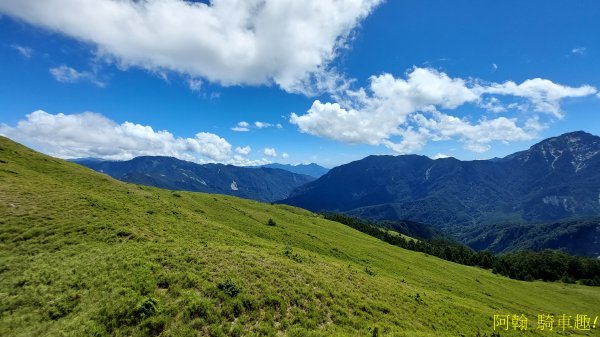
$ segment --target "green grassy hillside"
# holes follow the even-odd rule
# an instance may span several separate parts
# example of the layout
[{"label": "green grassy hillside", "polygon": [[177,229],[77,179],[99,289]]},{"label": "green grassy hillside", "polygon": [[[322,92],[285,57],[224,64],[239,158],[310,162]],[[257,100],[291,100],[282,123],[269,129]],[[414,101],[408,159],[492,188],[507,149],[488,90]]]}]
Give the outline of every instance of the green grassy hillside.
[{"label": "green grassy hillside", "polygon": [[[0,138],[0,336],[275,336],[476,336],[479,331],[488,335],[492,332],[493,314],[525,314],[530,320],[528,332],[501,332],[501,336],[550,336],[556,332],[536,332],[537,314],[600,315],[600,292],[597,288],[557,283],[515,281],[478,268],[459,265],[392,246],[335,222],[331,222],[304,210],[281,205],[271,205],[225,196],[170,191],[122,183],[77,165],[36,153],[4,138]],[[598,334],[598,329],[586,333],[568,329],[573,335],[592,336]],[[271,217],[276,226],[266,225]]]}]

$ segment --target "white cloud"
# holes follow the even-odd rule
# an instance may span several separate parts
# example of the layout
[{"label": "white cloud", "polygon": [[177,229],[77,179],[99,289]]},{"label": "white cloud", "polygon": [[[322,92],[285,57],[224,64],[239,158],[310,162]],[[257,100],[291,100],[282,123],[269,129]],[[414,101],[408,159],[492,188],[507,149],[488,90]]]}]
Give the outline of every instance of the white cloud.
[{"label": "white cloud", "polygon": [[143,1],[125,0],[0,0],[0,12],[19,18],[28,23],[48,29],[94,45],[97,57],[116,62],[122,69],[133,66],[151,70],[164,69],[226,85],[248,84],[253,85],[275,83],[285,90],[293,92],[311,92],[311,86],[324,90],[333,85],[337,87],[338,77],[329,66],[341,48],[345,48],[350,33],[382,0],[339,0],[333,1],[311,0],[212,0],[209,5],[198,2],[178,0],[147,0]]},{"label": "white cloud", "polygon": [[65,65],[60,66],[55,68],[51,68],[49,71],[56,80],[62,83],[76,83],[82,81],[88,81],[100,87],[104,87],[106,85],[97,78],[95,74],[87,71],[81,72],[73,68],[69,67]]},{"label": "white cloud", "polygon": [[271,163],[272,162],[268,160],[263,158],[264,159],[257,159],[255,160],[249,159],[241,155],[235,154],[231,160],[226,163],[228,164],[238,166],[259,166]]},{"label": "white cloud", "polygon": [[576,47],[571,50],[571,53],[581,55],[585,55],[587,51],[587,48],[583,47]]},{"label": "white cloud", "polygon": [[186,138],[186,142],[189,146],[184,150],[189,150],[207,157],[210,159],[218,161],[223,161],[227,159],[231,150],[231,145],[223,138],[211,133],[202,132],[196,134],[194,138]]},{"label": "white cloud", "polygon": [[143,155],[164,155],[197,162],[225,162],[230,160],[231,146],[226,140],[214,134],[203,132],[198,133],[192,138],[186,138],[176,137],[168,131],[155,131],[152,127],[128,122],[119,124],[97,113],[87,112],[69,115],[61,114],[52,114],[39,110],[27,115],[25,120],[20,121],[13,127],[0,123],[0,133],[14,140],[28,145],[50,155],[63,158],[94,157],[115,160],[124,160]]},{"label": "white cloud", "polygon": [[22,46],[20,45],[12,45],[12,48],[19,52],[22,56],[28,59],[33,55],[33,51],[31,48]]},{"label": "white cloud", "polygon": [[264,122],[258,121],[257,120],[254,124],[256,128],[262,129],[263,128],[267,128],[273,126],[272,124]]},{"label": "white cloud", "polygon": [[417,122],[426,132],[429,137],[434,140],[441,140],[458,139],[465,144],[465,148],[473,152],[480,153],[489,150],[489,143],[496,141],[522,141],[534,139],[534,133],[530,131],[536,131],[518,126],[515,119],[509,119],[505,117],[501,117],[489,120],[485,119],[481,120],[475,125],[457,117],[444,114],[436,111],[432,113],[430,119],[421,114],[416,114],[414,117]]},{"label": "white cloud", "polygon": [[595,94],[598,92],[596,88],[588,85],[583,85],[579,87],[570,87],[557,84],[547,79],[535,78],[526,80],[520,84],[510,81],[499,84],[495,83],[482,89],[482,93],[489,94],[510,95],[527,99],[533,106],[534,111],[549,114],[559,118],[563,117],[560,107],[560,101],[565,98],[579,97],[583,97]]},{"label": "white cloud", "polygon": [[249,131],[251,127],[252,128],[261,129],[273,127],[282,128],[282,124],[275,124],[275,125],[271,123],[259,121],[255,121],[251,126],[248,122],[242,121],[232,128],[233,131],[237,131],[244,132]]},{"label": "white cloud", "polygon": [[[514,118],[501,117],[494,119],[481,118],[476,122],[442,113],[437,110],[453,110],[468,103],[476,105],[497,113],[504,112],[510,109],[529,110],[536,119],[539,114],[561,118],[560,101],[569,97],[582,97],[598,93],[592,86],[568,87],[540,78],[527,80],[519,84],[512,82],[485,84],[482,80],[451,78],[446,74],[429,68],[413,68],[404,79],[387,74],[371,77],[369,89],[348,90],[333,103],[316,100],[305,115],[291,114],[290,123],[297,125],[301,132],[344,142],[386,146],[397,153],[409,153],[417,151],[424,147],[428,140],[455,139],[464,142],[467,149],[476,152],[486,151],[492,141],[512,141],[533,139],[543,124],[524,123]],[[509,104],[505,108],[496,96],[501,96],[505,99],[521,99],[528,103]]]},{"label": "white cloud", "polygon": [[426,145],[428,138],[428,130],[424,129],[421,129],[417,131],[413,130],[412,127],[408,127],[407,129],[398,131],[398,135],[403,139],[398,143],[393,142],[387,139],[382,140],[381,143],[393,151],[399,153],[404,154],[409,153],[413,153],[420,150]]},{"label": "white cloud", "polygon": [[276,150],[273,148],[264,148],[263,152],[265,156],[272,157],[276,157],[277,155]]},{"label": "white cloud", "polygon": [[298,125],[301,131],[331,139],[354,143],[366,143],[372,145],[378,145],[391,136],[401,134],[399,126],[405,124],[409,115],[417,111],[431,110],[435,105],[446,108],[454,108],[470,101],[474,102],[478,100],[479,96],[465,84],[463,79],[451,79],[445,74],[430,69],[414,68],[406,80],[396,79],[390,74],[370,77],[370,95],[363,89],[346,92],[347,100],[341,100],[341,103],[322,103],[317,99],[305,115],[299,116],[293,113],[289,122]]},{"label": "white cloud", "polygon": [[284,152],[284,153],[281,154],[281,158],[285,159],[289,158],[289,154]]},{"label": "white cloud", "polygon": [[248,123],[244,121],[240,121],[242,122],[238,122],[236,126],[231,128],[232,131],[241,132],[248,132],[249,130],[249,123]]},{"label": "white cloud", "polygon": [[195,92],[199,92],[201,90],[202,86],[202,81],[198,79],[194,79],[190,78],[189,80],[188,78],[187,84],[190,90]]},{"label": "white cloud", "polygon": [[237,147],[235,150],[235,152],[241,155],[247,155],[251,152],[251,148],[250,146],[246,146],[244,147]]},{"label": "white cloud", "polygon": [[495,97],[489,97],[489,98],[481,100],[479,106],[484,109],[491,112],[497,113],[506,112],[508,107],[504,107],[499,99]]},{"label": "white cloud", "polygon": [[442,153],[438,153],[432,156],[429,157],[434,160],[446,158],[450,158],[450,156],[446,154]]}]

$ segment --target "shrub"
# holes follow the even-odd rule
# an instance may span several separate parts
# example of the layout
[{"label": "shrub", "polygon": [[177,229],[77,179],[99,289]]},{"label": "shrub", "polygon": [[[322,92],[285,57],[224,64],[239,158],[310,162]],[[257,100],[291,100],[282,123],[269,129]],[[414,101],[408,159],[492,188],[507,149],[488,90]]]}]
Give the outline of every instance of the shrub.
[{"label": "shrub", "polygon": [[267,225],[270,226],[275,226],[277,225],[275,221],[271,218],[269,218],[267,222]]},{"label": "shrub", "polygon": [[303,259],[299,254],[293,252],[293,251],[292,247],[288,246],[286,246],[283,253],[285,256],[294,261],[300,263],[304,260]]},{"label": "shrub", "polygon": [[238,295],[241,291],[241,287],[236,284],[233,280],[229,279],[228,279],[223,282],[219,283],[217,286],[219,290],[223,291],[223,292],[231,297],[234,297]]},{"label": "shrub", "polygon": [[138,304],[136,308],[132,311],[131,317],[134,322],[140,322],[157,312],[157,307],[158,301],[153,298],[146,298]]}]

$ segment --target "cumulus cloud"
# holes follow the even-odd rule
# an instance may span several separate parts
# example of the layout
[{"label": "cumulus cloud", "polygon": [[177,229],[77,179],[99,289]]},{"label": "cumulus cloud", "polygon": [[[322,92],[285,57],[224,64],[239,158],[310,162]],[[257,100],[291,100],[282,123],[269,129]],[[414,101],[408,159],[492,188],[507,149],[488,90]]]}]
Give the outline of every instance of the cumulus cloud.
[{"label": "cumulus cloud", "polygon": [[560,101],[565,98],[579,97],[583,97],[596,94],[598,92],[596,88],[588,85],[583,85],[579,87],[572,87],[560,85],[546,79],[536,78],[526,80],[520,84],[510,81],[500,84],[493,84],[487,87],[481,89],[482,94],[489,94],[510,95],[527,99],[533,106],[534,111],[549,114],[562,119],[563,115],[560,109]]},{"label": "cumulus cloud", "polygon": [[[485,152],[493,141],[515,141],[532,139],[543,127],[538,115],[547,115],[557,118],[563,118],[560,103],[563,98],[588,96],[598,93],[597,89],[591,86],[569,87],[538,78],[527,80],[519,84],[509,81],[502,83],[488,83],[474,79],[451,78],[447,74],[428,68],[414,68],[403,78],[395,78],[390,73],[371,77],[368,89],[348,90],[342,95],[336,97],[336,102],[322,102],[316,99],[305,115],[291,114],[290,123],[297,125],[301,132],[344,142],[383,145],[399,153],[409,153],[417,151],[424,147],[428,140],[456,139],[465,143],[466,148],[475,152]],[[466,104],[472,104],[496,113],[505,112],[512,108],[531,112],[534,116],[524,121],[503,116],[492,119],[482,117],[474,122],[466,118],[459,118],[439,111],[454,110]],[[523,100],[504,106],[498,97]]]},{"label": "cumulus cloud", "polygon": [[115,160],[125,160],[144,155],[164,155],[197,162],[226,162],[230,160],[231,144],[224,139],[215,134],[203,132],[198,133],[192,138],[186,138],[176,137],[168,131],[155,131],[152,127],[128,122],[119,124],[97,113],[89,112],[68,115],[64,114],[50,114],[44,111],[38,110],[28,115],[13,127],[0,123],[0,134],[28,145],[47,154],[62,158],[70,158],[91,157]]},{"label": "cumulus cloud", "polygon": [[58,81],[62,83],[76,83],[82,81],[88,81],[100,87],[104,87],[106,85],[98,79],[94,73],[85,71],[81,72],[73,68],[69,67],[65,65],[61,65],[61,66],[53,68],[49,70],[53,77]]},{"label": "cumulus cloud", "polygon": [[261,159],[249,159],[241,155],[235,154],[232,159],[227,162],[227,164],[238,166],[253,166],[253,167],[265,165],[270,163],[272,162],[268,160],[263,158]]},{"label": "cumulus cloud", "polygon": [[254,124],[256,128],[262,129],[263,128],[267,128],[273,126],[272,124],[264,122],[258,121],[257,120]]},{"label": "cumulus cloud", "polygon": [[20,19],[31,24],[66,35],[95,46],[97,57],[117,62],[121,68],[138,67],[150,70],[168,70],[225,85],[249,84],[253,85],[274,83],[289,92],[310,92],[310,83],[322,90],[339,83],[339,79],[329,64],[347,44],[348,37],[358,25],[382,0],[339,0],[333,1],[311,0],[212,0],[210,4],[179,0],[43,0],[0,0],[0,12]]},{"label": "cumulus cloud", "polygon": [[24,57],[28,59],[33,55],[33,51],[31,48],[22,46],[20,45],[12,45],[12,48],[16,50],[18,52]]},{"label": "cumulus cloud", "polygon": [[484,119],[475,124],[470,123],[457,117],[444,114],[436,111],[432,113],[430,119],[421,114],[416,114],[414,117],[418,125],[420,125],[423,134],[434,140],[441,140],[458,139],[465,144],[465,148],[473,152],[480,153],[489,150],[489,143],[496,141],[519,141],[530,140],[534,138],[533,130],[523,127],[518,126],[516,120],[503,117],[488,120]]},{"label": "cumulus cloud", "polygon": [[265,156],[272,157],[276,157],[277,155],[276,150],[273,148],[264,148],[263,152]]},{"label": "cumulus cloud", "polygon": [[248,132],[249,130],[249,123],[248,123],[244,121],[240,121],[242,122],[238,122],[237,125],[231,128],[232,131],[241,132]]},{"label": "cumulus cloud", "polygon": [[430,69],[416,68],[405,79],[396,79],[390,74],[370,77],[370,94],[363,88],[356,91],[347,91],[346,96],[347,100],[342,100],[338,103],[323,103],[316,99],[306,115],[299,116],[292,112],[290,123],[298,125],[301,131],[328,138],[353,143],[366,143],[372,145],[378,145],[391,136],[401,133],[398,126],[405,124],[409,115],[417,111],[433,109],[435,105],[446,108],[455,108],[467,102],[475,102],[480,97],[461,79],[452,79],[445,74]]},{"label": "cumulus cloud", "polygon": [[284,152],[284,153],[281,154],[281,158],[285,159],[289,158],[289,154]]},{"label": "cumulus cloud", "polygon": [[234,151],[240,155],[247,155],[251,152],[251,148],[250,146],[247,146],[243,147],[237,147]]}]

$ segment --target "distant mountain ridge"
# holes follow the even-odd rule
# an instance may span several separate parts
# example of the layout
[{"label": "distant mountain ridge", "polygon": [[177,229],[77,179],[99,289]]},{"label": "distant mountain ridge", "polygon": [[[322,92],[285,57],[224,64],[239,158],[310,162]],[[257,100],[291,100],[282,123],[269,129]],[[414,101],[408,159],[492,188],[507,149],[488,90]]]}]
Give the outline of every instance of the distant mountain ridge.
[{"label": "distant mountain ridge", "polygon": [[272,163],[270,164],[262,165],[261,167],[280,169],[299,174],[302,174],[314,177],[314,178],[318,178],[322,176],[330,170],[314,163],[293,165],[287,164]]},{"label": "distant mountain ridge", "polygon": [[174,190],[182,190],[230,195],[266,202],[270,202],[286,198],[293,189],[314,180],[311,176],[293,173],[285,170],[269,168],[251,168],[220,164],[198,164],[177,159],[172,157],[154,156],[142,156],[126,161],[109,161],[94,159],[80,159],[72,161],[122,181]]},{"label": "distant mountain ridge", "polygon": [[280,202],[316,211],[339,211],[360,217],[384,220],[407,220],[431,224],[447,228],[498,222],[548,222],[578,216],[600,216],[600,137],[580,131],[546,139],[526,150],[496,160],[461,161],[454,158],[434,159],[416,155],[390,156],[372,156],[334,168],[320,178],[296,189],[291,196]]},{"label": "distant mountain ridge", "polygon": [[463,242],[475,250],[481,250],[486,249],[494,253],[503,253],[521,250],[538,250],[549,249],[562,250],[574,255],[595,257],[600,258],[600,217],[584,218],[568,219],[557,222],[545,223],[528,223],[514,224],[508,223],[475,225],[462,228],[460,233],[454,233],[461,238]]}]

